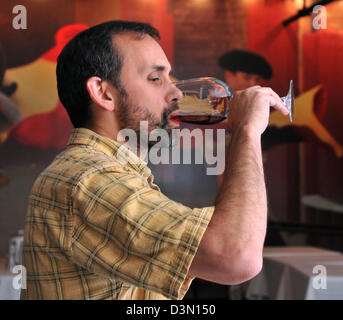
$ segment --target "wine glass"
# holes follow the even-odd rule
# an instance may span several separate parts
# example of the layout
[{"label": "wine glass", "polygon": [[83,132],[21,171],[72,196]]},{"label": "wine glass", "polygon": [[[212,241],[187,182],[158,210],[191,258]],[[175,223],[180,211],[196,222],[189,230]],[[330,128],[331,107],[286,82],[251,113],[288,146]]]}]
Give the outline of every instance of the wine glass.
[{"label": "wine glass", "polygon": [[[179,109],[170,115],[170,119],[188,123],[207,124],[215,124],[224,120],[227,119],[229,112],[229,103],[234,95],[233,90],[224,82],[218,79],[210,77],[202,77],[174,82],[174,85],[183,92],[183,96],[179,103]],[[293,121],[294,99],[293,86],[293,82],[291,79],[289,90],[286,96],[281,98],[290,112],[290,121]]]},{"label": "wine glass", "polygon": [[293,80],[290,80],[290,83],[288,92],[286,96],[282,97],[281,98],[281,99],[285,104],[288,110],[289,110],[289,114],[290,122],[293,122],[294,106],[294,93],[293,84]]}]

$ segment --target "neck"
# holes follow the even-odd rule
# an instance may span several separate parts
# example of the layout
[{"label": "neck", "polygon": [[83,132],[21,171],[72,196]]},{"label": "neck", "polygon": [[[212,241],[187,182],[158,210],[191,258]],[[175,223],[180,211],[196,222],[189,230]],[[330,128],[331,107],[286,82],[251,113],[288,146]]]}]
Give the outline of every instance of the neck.
[{"label": "neck", "polygon": [[123,142],[118,141],[117,138],[119,130],[110,126],[107,126],[102,124],[96,123],[94,123],[85,127],[99,134],[117,142],[121,143]]}]

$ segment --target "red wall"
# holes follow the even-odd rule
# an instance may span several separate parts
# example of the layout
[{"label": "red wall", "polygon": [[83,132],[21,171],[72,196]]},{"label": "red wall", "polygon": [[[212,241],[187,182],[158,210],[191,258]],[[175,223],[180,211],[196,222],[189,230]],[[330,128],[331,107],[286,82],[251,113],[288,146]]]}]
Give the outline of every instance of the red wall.
[{"label": "red wall", "polygon": [[167,0],[151,1],[127,0],[121,0],[121,19],[125,20],[129,20],[145,22],[149,23],[159,30],[161,37],[161,41],[160,43],[166,54],[172,66],[173,65],[174,59],[174,16],[170,13],[168,13]]},{"label": "red wall", "polygon": [[[328,106],[322,122],[336,140],[343,145],[343,132],[342,128],[343,116],[343,92],[342,88],[343,70],[343,62],[342,58],[343,46],[343,33],[338,31],[322,30],[318,32],[303,35],[303,55],[304,77],[304,91],[320,83],[324,85],[328,91]],[[305,150],[305,167],[307,180],[305,186],[305,192],[312,193],[318,193],[328,198],[343,203],[343,159],[335,157],[332,151],[315,148],[312,146],[307,146]]]},{"label": "red wall", "polygon": [[[267,59],[273,68],[274,74],[272,79],[268,81],[264,81],[263,85],[271,86],[281,96],[287,93],[290,79],[293,79],[295,86],[295,91],[297,92],[298,79],[297,64],[298,40],[297,41],[298,23],[295,22],[283,28],[282,21],[295,13],[297,9],[292,1],[283,1],[255,1],[247,6],[247,49],[259,53]],[[298,187],[299,183],[298,170],[298,152],[297,145],[292,144],[284,145],[274,147],[264,153],[266,181],[271,212],[273,219],[284,221],[297,221],[299,216],[299,192]]]}]

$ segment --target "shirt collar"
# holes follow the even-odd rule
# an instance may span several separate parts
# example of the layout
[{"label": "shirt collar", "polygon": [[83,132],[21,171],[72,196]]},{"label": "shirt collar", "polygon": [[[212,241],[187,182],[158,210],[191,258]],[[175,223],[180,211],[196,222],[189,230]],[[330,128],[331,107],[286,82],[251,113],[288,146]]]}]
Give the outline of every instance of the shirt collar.
[{"label": "shirt collar", "polygon": [[120,162],[129,166],[139,173],[141,175],[147,178],[151,175],[151,170],[147,167],[147,163],[141,159],[133,152],[127,148],[123,145],[113,140],[99,134],[89,129],[85,128],[74,128],[71,133],[67,146],[68,147],[75,145],[86,145],[86,146],[96,150],[114,158]]}]

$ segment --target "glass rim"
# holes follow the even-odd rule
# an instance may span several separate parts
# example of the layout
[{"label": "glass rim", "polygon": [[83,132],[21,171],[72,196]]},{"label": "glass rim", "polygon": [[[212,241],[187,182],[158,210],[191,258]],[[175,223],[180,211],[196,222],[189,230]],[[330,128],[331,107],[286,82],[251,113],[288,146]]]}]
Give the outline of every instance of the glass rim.
[{"label": "glass rim", "polygon": [[221,80],[217,79],[219,78],[211,77],[200,77],[196,78],[192,78],[183,80],[173,81],[172,84],[176,86],[179,85],[186,84],[191,82],[202,81],[210,80],[223,86],[226,92],[228,97],[231,98],[233,97],[234,93],[230,86]]},{"label": "glass rim", "polygon": [[[229,87],[229,85],[222,81],[214,77],[199,77],[197,78],[193,78],[182,80],[173,81],[172,84],[176,86],[177,87],[181,85],[186,85],[193,82],[209,81],[213,81],[214,83],[219,85],[224,88],[225,92],[225,96],[220,98],[226,98],[230,101],[232,99],[234,94],[233,90]],[[211,117],[207,120],[201,121],[202,126],[203,125],[211,125],[216,124],[225,120],[228,118],[229,111],[229,107],[227,105],[224,111],[221,116],[221,120],[216,117]]]}]

